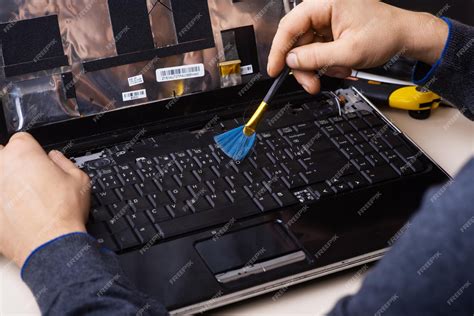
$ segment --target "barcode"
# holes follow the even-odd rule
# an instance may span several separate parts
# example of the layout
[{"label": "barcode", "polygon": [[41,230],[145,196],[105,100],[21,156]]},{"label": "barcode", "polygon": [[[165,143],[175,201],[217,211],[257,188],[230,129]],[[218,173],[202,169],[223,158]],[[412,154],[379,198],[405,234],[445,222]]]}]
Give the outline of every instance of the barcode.
[{"label": "barcode", "polygon": [[253,72],[253,65],[249,64],[251,65],[241,66],[241,75],[244,75],[253,74],[254,70]]},{"label": "barcode", "polygon": [[204,64],[196,64],[194,65],[190,65],[175,67],[164,68],[156,70],[157,82],[163,82],[184,79],[194,78],[199,77],[204,77]]},{"label": "barcode", "polygon": [[140,75],[136,76],[128,78],[128,82],[130,87],[141,84],[145,83],[144,82],[144,80],[143,75]]},{"label": "barcode", "polygon": [[139,90],[127,92],[122,93],[123,101],[130,101],[145,98],[147,97],[147,94],[145,89],[141,90]]}]

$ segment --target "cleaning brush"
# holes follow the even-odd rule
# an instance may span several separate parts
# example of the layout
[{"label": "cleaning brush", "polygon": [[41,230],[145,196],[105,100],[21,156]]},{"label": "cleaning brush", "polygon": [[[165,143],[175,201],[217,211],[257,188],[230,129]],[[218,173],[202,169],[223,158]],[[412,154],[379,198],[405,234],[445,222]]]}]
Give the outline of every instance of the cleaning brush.
[{"label": "cleaning brush", "polygon": [[274,82],[264,99],[256,111],[246,125],[234,129],[214,137],[214,139],[218,146],[227,156],[236,161],[241,161],[246,157],[254,145],[256,140],[256,133],[258,125],[262,119],[270,103],[277,92],[290,72],[290,68],[286,67]]}]

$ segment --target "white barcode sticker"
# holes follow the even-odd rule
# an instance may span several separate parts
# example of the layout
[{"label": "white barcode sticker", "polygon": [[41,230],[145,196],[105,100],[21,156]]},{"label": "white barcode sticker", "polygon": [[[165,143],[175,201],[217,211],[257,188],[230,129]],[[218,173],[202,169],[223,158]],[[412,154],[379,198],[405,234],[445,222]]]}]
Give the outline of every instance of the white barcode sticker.
[{"label": "white barcode sticker", "polygon": [[132,77],[128,78],[128,82],[130,87],[145,83],[144,82],[144,80],[143,75],[139,75]]},{"label": "white barcode sticker", "polygon": [[193,78],[202,77],[205,75],[204,66],[203,64],[194,64],[192,65],[188,65],[176,67],[162,68],[156,70],[157,82],[164,82],[177,80]]},{"label": "white barcode sticker", "polygon": [[245,75],[252,74],[254,73],[253,66],[253,65],[249,64],[251,65],[241,66],[241,75]]},{"label": "white barcode sticker", "polygon": [[145,89],[141,89],[143,90],[139,90],[127,92],[122,93],[123,101],[131,101],[139,99],[142,99],[147,97],[147,94]]}]

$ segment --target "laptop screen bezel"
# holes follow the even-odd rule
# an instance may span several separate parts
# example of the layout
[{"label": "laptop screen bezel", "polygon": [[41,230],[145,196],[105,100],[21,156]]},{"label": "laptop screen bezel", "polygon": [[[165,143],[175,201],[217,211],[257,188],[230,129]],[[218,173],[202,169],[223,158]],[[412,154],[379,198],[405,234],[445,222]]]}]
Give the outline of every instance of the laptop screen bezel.
[{"label": "laptop screen bezel", "polygon": [[[272,83],[272,79],[266,79],[257,82],[243,93],[245,85],[238,86],[184,96],[174,101],[170,99],[116,110],[100,114],[47,125],[27,130],[45,147],[72,141],[140,127],[149,124],[159,124],[166,121],[183,119],[189,116],[203,114],[207,112],[221,110],[241,104],[248,104],[252,102],[258,102]],[[5,144],[11,136],[8,132],[3,107],[0,100],[0,143]],[[280,94],[297,93],[305,93],[294,79],[290,78],[284,84],[280,90]],[[327,79],[322,81],[328,89],[336,89],[341,81]]]}]

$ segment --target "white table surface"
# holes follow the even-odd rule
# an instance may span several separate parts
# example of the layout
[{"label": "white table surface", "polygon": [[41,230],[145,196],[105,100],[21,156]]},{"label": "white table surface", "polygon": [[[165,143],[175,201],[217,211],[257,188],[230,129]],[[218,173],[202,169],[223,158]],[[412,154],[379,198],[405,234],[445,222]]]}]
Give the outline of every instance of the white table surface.
[{"label": "white table surface", "polygon": [[[388,109],[383,112],[403,131],[415,141],[430,156],[451,175],[455,175],[459,170],[474,154],[474,124],[464,117],[456,109],[441,108],[434,112],[431,118],[425,121],[418,121],[410,118],[406,112]],[[219,315],[322,315],[329,310],[339,298],[357,291],[364,277],[358,277],[359,267],[350,270],[315,280],[290,288],[277,299],[273,299],[273,294],[269,294],[220,309],[211,314]],[[0,315],[39,315],[39,310],[32,295],[29,290],[22,282],[19,275],[19,269],[0,256]]]}]

